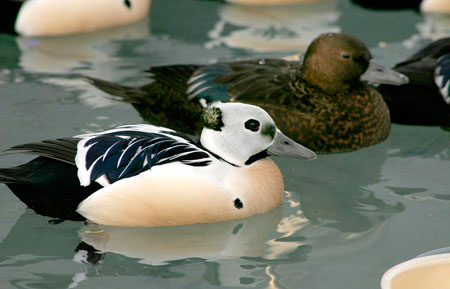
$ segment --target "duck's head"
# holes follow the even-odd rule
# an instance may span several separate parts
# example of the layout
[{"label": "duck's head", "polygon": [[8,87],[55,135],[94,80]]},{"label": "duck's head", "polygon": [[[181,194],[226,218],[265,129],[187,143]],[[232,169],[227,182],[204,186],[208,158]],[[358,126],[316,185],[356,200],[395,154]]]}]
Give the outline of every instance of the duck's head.
[{"label": "duck's head", "polygon": [[340,92],[349,90],[353,85],[358,84],[361,80],[389,84],[395,84],[399,85],[407,83],[408,79],[403,75],[395,71],[381,65],[372,60],[372,56],[370,52],[363,42],[349,35],[338,33],[327,33],[319,36],[311,43],[306,52],[304,59],[302,70],[302,78],[330,94],[334,94]]},{"label": "duck's head", "polygon": [[217,102],[207,107],[202,116],[202,122],[204,126],[200,140],[201,144],[215,154],[227,161],[235,165],[240,166],[248,165],[259,159],[266,157],[269,155],[284,156],[309,160],[317,158],[315,153],[307,148],[295,142],[283,134],[276,126],[273,120],[268,113],[259,107],[252,105],[240,103],[225,103]]}]

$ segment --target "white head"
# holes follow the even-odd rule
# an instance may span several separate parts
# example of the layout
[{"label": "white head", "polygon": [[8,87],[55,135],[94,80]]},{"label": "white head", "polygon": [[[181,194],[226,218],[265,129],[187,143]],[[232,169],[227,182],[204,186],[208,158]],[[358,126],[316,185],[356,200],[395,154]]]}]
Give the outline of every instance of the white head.
[{"label": "white head", "polygon": [[227,161],[238,166],[243,166],[249,164],[258,159],[270,155],[274,155],[294,157],[305,159],[313,159],[316,157],[314,152],[288,138],[277,129],[273,120],[267,112],[257,106],[240,103],[223,103],[219,102],[211,105],[206,109],[202,116],[202,121],[205,127],[202,132],[200,141],[203,146]]}]

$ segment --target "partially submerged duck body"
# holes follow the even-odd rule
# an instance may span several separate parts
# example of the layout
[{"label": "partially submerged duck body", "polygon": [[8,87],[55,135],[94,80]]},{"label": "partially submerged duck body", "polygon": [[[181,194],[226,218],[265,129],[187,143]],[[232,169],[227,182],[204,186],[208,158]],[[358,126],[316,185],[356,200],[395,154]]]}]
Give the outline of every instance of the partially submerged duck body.
[{"label": "partially submerged duck body", "polygon": [[209,65],[179,65],[152,67],[149,71],[154,82],[139,88],[126,87],[91,78],[93,84],[103,90],[132,102],[143,111],[147,109],[156,112],[165,111],[159,106],[169,106],[169,111],[164,115],[173,115],[195,113],[198,109],[187,103],[187,99],[203,99],[209,102],[220,100],[243,101],[261,106],[268,111],[287,135],[304,144],[317,152],[328,153],[354,150],[376,144],[382,141],[389,135],[390,121],[389,111],[380,94],[373,88],[366,84],[365,80],[392,83],[404,83],[408,81],[403,76],[378,65],[371,60],[372,56],[363,43],[353,37],[343,34],[329,33],[320,36],[314,40],[307,50],[303,64],[296,61],[269,59],[242,61]]},{"label": "partially submerged duck body", "polygon": [[438,125],[450,128],[450,38],[444,38],[433,42],[403,61],[395,65],[393,69],[405,75],[409,78],[409,83],[399,86],[385,85],[381,85],[377,88],[383,96],[390,109],[392,121],[398,123],[404,124],[425,125]]},{"label": "partially submerged duck body", "polygon": [[8,169],[0,169],[0,182],[5,183],[18,198],[39,214],[59,219],[78,220],[86,219],[99,224],[122,226],[169,226],[223,221],[263,213],[278,206],[283,201],[284,183],[280,170],[268,156],[276,155],[309,159],[316,158],[313,152],[289,139],[278,130],[270,116],[262,109],[252,105],[236,103],[216,103],[205,110],[202,120],[205,126],[202,132],[200,143],[196,143],[185,136],[170,129],[148,125],[125,126],[103,132],[16,146],[9,150],[30,153],[38,157],[23,165]]},{"label": "partially submerged duck body", "polygon": [[372,9],[383,10],[389,10],[412,9],[417,10],[424,13],[450,13],[450,1],[446,0],[399,0],[395,1],[387,0],[353,0],[351,1],[363,7]]},{"label": "partially submerged duck body", "polygon": [[24,36],[49,36],[62,35],[87,32],[116,26],[129,24],[138,21],[146,16],[150,8],[151,0],[97,0],[93,1],[87,0],[4,0],[1,5],[2,9],[0,13],[2,19],[1,32],[14,33]]}]

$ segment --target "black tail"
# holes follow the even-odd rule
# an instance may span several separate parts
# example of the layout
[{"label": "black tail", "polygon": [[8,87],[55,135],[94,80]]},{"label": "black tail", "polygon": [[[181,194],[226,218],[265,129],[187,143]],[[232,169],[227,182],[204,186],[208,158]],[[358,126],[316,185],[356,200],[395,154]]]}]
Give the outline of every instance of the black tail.
[{"label": "black tail", "polygon": [[29,207],[39,214],[56,218],[68,220],[84,220],[84,218],[76,212],[79,203],[96,191],[102,187],[99,184],[95,183],[87,187],[81,187],[77,175],[77,170],[76,166],[60,161],[44,157],[38,157],[27,163],[13,168],[5,169],[0,169],[0,182],[5,183],[18,198]]},{"label": "black tail", "polygon": [[0,168],[0,183],[10,184],[11,183],[16,183],[21,182],[12,174],[14,173],[13,169],[4,169]]},{"label": "black tail", "polygon": [[198,65],[177,65],[155,66],[146,71],[150,74],[149,78],[155,82],[139,87],[135,87],[127,86],[88,76],[80,76],[99,89],[111,95],[119,97],[120,100],[132,103],[140,104],[152,102],[152,98],[159,98],[164,99],[164,97],[167,93],[178,94],[184,98],[186,98],[187,82],[194,72],[202,66]]},{"label": "black tail", "polygon": [[126,86],[103,80],[96,78],[85,76],[81,76],[94,86],[99,89],[113,96],[119,97],[119,100],[128,102],[133,103],[141,103],[143,99],[147,96],[147,93],[139,87]]},{"label": "black tail", "polygon": [[24,2],[25,1],[13,1],[9,0],[7,1],[2,1],[1,5],[0,20],[0,33],[2,33],[17,34],[14,28],[17,16],[21,7]]},{"label": "black tail", "polygon": [[197,100],[189,100],[186,94],[187,84],[188,79],[199,66],[189,65],[172,65],[166,66],[152,67],[149,71],[153,82],[141,87],[130,87],[91,77],[83,77],[87,80],[94,86],[103,91],[111,95],[118,96],[120,101],[130,102],[139,113],[144,120],[152,124],[167,127],[185,133],[197,135],[201,132],[202,126],[199,120],[202,111],[202,107]]}]

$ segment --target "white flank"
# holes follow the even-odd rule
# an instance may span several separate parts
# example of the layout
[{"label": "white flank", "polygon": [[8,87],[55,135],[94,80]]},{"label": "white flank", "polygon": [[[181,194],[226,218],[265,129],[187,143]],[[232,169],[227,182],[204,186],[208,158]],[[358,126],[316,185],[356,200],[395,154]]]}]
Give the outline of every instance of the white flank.
[{"label": "white flank", "polygon": [[[215,162],[212,166],[202,167],[191,167],[176,162],[161,166],[156,166],[150,171],[144,172],[136,176],[120,180],[96,192],[83,201],[79,206],[77,211],[89,220],[99,224],[121,226],[162,226],[181,225],[222,221],[259,214],[275,208],[282,202],[284,187],[281,173],[273,161],[268,158],[255,163],[248,167],[238,168],[219,161]],[[242,202],[243,208],[235,208],[236,197]]]},{"label": "white flank", "polygon": [[161,226],[189,224],[220,221],[245,216],[245,210],[238,210],[233,207],[233,200],[231,195],[224,186],[202,174],[195,172],[195,168],[176,163],[154,167],[151,171],[147,171],[136,176],[120,180],[96,192],[82,202],[77,211],[90,220],[100,224],[124,226]]}]

